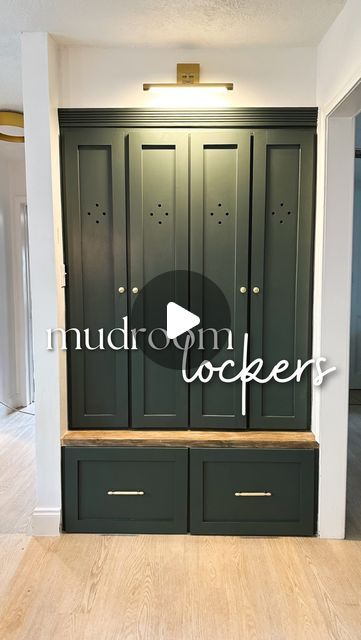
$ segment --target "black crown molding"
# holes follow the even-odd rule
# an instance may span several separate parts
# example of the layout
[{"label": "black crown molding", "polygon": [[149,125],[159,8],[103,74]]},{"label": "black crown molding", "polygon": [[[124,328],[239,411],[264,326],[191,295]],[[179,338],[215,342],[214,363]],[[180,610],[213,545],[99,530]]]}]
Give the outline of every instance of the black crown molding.
[{"label": "black crown molding", "polygon": [[180,109],[114,108],[94,109],[90,108],[72,109],[58,109],[60,128],[75,127],[119,127],[123,128],[154,127],[204,128],[209,127],[232,128],[309,127],[316,128],[318,111],[317,107],[310,107],[260,108],[251,108],[197,109]]}]

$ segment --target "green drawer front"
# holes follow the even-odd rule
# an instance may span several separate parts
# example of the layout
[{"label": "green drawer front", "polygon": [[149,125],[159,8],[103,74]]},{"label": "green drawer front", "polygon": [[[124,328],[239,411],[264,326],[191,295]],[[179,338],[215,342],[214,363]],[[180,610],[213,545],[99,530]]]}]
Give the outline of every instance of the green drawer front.
[{"label": "green drawer front", "polygon": [[[188,465],[188,449],[116,448],[63,447],[63,521],[64,530],[70,532],[131,533],[183,533],[187,531]],[[122,492],[137,492],[128,494]]]},{"label": "green drawer front", "polygon": [[261,535],[313,535],[315,531],[315,490],[316,452],[307,450],[232,450],[192,449],[190,453],[190,479],[191,493],[190,516],[190,532],[200,534]]}]

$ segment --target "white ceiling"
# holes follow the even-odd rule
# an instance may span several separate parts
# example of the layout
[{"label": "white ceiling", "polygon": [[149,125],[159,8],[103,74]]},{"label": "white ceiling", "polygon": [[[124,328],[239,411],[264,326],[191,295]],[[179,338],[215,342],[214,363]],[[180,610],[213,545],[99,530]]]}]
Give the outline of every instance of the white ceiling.
[{"label": "white ceiling", "polygon": [[18,110],[22,104],[21,77],[21,63],[20,40],[18,35],[1,36],[1,21],[0,23],[0,109]]},{"label": "white ceiling", "polygon": [[200,47],[283,46],[305,46],[317,44],[344,5],[346,0],[101,0],[9,0],[0,0],[0,108],[19,108],[21,104],[20,58],[19,31],[46,31],[55,35],[59,41],[65,43],[110,46],[127,45],[131,46],[184,47],[195,48]]},{"label": "white ceiling", "polygon": [[21,31],[50,31],[66,42],[107,45],[191,46],[232,46],[282,44],[289,45],[307,45],[317,43],[345,3],[345,0],[102,0],[4,0],[0,0],[1,34],[8,35]]}]

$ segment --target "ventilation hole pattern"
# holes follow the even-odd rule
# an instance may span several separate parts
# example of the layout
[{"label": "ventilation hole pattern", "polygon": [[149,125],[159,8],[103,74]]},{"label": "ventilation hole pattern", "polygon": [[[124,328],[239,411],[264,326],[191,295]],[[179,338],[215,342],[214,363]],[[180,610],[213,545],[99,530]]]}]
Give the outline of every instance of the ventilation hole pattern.
[{"label": "ventilation hole pattern", "polygon": [[215,214],[215,209],[209,212],[209,216],[213,216],[217,215],[217,217],[215,221],[216,222],[220,225],[223,221],[224,223],[224,218],[230,216],[230,212],[223,206],[221,202],[217,203],[218,210],[218,214]]},{"label": "ventilation hole pattern", "polygon": [[[96,220],[95,218],[95,223],[98,224],[100,223],[100,220],[98,216],[101,215],[100,212],[101,211],[96,210],[99,209],[100,205],[97,201],[95,204],[94,202],[95,209],[90,209],[86,211],[87,216],[91,217],[92,216],[97,216]],[[103,217],[107,216],[107,212],[105,211],[103,211],[101,212]]]},{"label": "ventilation hole pattern", "polygon": [[289,216],[293,215],[291,210],[287,210],[287,214],[286,212],[283,208],[285,204],[284,201],[280,202],[278,207],[271,211],[271,216],[277,216],[276,220],[279,224],[283,224],[285,220],[284,216]]},{"label": "ventilation hole pattern", "polygon": [[164,210],[165,208],[162,203],[158,203],[157,202],[156,207],[158,207],[148,212],[150,217],[155,217],[156,215],[156,221],[160,224],[165,221],[164,218],[169,216],[170,215],[168,210],[166,211]]}]

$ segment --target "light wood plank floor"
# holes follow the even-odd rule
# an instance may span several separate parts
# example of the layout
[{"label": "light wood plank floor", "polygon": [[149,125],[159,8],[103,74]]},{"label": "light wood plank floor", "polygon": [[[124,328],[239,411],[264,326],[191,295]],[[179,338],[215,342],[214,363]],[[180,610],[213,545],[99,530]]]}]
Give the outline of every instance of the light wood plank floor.
[{"label": "light wood plank floor", "polygon": [[4,535],[0,537],[0,639],[6,640],[261,640],[361,640],[361,556],[359,498],[361,486],[359,471],[361,456],[361,407],[352,411],[350,441],[350,462],[349,487],[355,494],[348,504],[348,528],[352,540],[335,541],[301,538],[241,538],[233,537],[64,535],[58,538],[27,538],[23,535]]},{"label": "light wood plank floor", "polygon": [[259,539],[230,537],[132,536],[65,535],[55,539],[32,539],[20,557],[18,548],[13,552],[19,562],[4,599],[0,625],[0,637],[4,640],[127,640],[139,639],[159,640],[327,640],[359,640],[361,636],[361,551],[359,542],[280,538]]},{"label": "light wood plank floor", "polygon": [[[14,412],[8,415],[2,411],[0,415],[0,534],[9,533],[26,533],[29,529],[31,516],[35,503],[35,462],[34,417],[26,413]],[[33,412],[33,405],[24,411]]]}]

